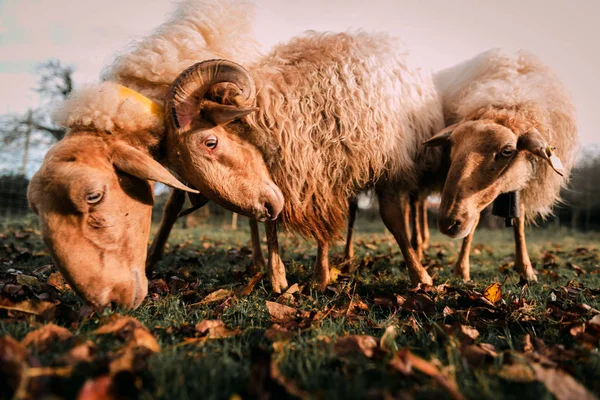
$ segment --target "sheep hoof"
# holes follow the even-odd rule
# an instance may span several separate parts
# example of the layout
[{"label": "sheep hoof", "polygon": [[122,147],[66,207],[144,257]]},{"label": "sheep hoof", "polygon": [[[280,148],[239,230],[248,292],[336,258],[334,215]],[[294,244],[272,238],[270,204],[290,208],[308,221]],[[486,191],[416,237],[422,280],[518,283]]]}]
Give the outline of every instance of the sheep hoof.
[{"label": "sheep hoof", "polygon": [[275,293],[279,294],[283,292],[288,288],[288,284],[286,278],[285,267],[281,259],[274,261],[270,262],[268,267],[269,275],[269,279],[272,285],[272,289]]},{"label": "sheep hoof", "polygon": [[410,274],[412,287],[416,287],[420,285],[420,284],[433,285],[433,281],[429,274],[428,274],[426,270],[423,269],[422,271],[414,271],[416,272]]},{"label": "sheep hoof", "polygon": [[456,277],[460,278],[465,282],[471,281],[470,276],[470,265],[466,265],[456,264],[453,270],[453,275]]}]

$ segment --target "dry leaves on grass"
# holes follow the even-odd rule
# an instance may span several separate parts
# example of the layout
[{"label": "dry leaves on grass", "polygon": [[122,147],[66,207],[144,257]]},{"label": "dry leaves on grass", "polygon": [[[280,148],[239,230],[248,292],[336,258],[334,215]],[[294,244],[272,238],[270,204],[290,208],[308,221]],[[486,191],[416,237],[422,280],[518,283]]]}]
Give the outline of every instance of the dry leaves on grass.
[{"label": "dry leaves on grass", "polygon": [[338,356],[342,356],[354,353],[362,354],[368,358],[372,358],[380,346],[376,338],[366,335],[348,335],[337,338],[333,350]]},{"label": "dry leaves on grass", "polygon": [[40,301],[32,299],[18,302],[14,302],[8,299],[4,298],[0,298],[0,309],[36,315],[41,317],[47,320],[52,318],[54,314],[55,308],[55,304],[47,301]]},{"label": "dry leaves on grass", "polygon": [[28,333],[23,340],[22,344],[27,347],[32,346],[39,352],[44,352],[50,348],[53,344],[66,342],[73,338],[73,334],[67,329],[56,325],[52,323],[49,323],[37,329]]},{"label": "dry leaves on grass", "polygon": [[415,369],[426,375],[431,377],[446,390],[451,397],[456,400],[461,400],[465,397],[459,392],[455,381],[451,378],[445,375],[432,363],[412,353],[408,349],[404,349],[397,352],[388,364],[395,370],[405,375],[411,375],[414,368]]},{"label": "dry leaves on grass", "polygon": [[100,335],[112,334],[124,341],[130,346],[137,346],[146,348],[152,352],[156,352],[160,351],[160,347],[154,337],[145,326],[133,317],[123,316],[116,314],[114,314],[109,322],[94,331],[95,334]]},{"label": "dry leaves on grass", "polygon": [[250,377],[247,390],[251,398],[264,399],[302,398],[310,398],[309,394],[300,389],[295,381],[284,376],[280,371],[279,364],[281,353],[277,352],[273,354],[259,348],[253,348],[251,354],[251,362]]},{"label": "dry leaves on grass", "polygon": [[0,398],[12,398],[21,386],[25,379],[24,374],[27,368],[26,359],[27,355],[27,351],[25,347],[10,336],[5,336],[0,338],[0,383]]},{"label": "dry leaves on grass", "polygon": [[230,337],[240,335],[242,331],[238,328],[232,330],[226,327],[222,320],[204,320],[194,326],[198,333],[208,339],[218,339]]},{"label": "dry leaves on grass", "polygon": [[597,397],[589,391],[569,374],[559,368],[551,367],[547,367],[538,362],[531,361],[513,353],[514,363],[504,365],[497,375],[508,381],[527,383],[538,381],[544,384],[549,392],[553,394],[557,400],[573,400],[577,399],[588,400],[597,400]]}]

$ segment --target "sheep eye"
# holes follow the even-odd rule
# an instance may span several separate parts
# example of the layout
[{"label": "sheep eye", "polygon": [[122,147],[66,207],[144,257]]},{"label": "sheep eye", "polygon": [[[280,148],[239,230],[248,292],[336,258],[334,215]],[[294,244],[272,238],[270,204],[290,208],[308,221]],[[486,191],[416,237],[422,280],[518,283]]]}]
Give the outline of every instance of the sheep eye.
[{"label": "sheep eye", "polygon": [[513,156],[517,150],[512,147],[508,146],[501,150],[500,155],[505,158],[509,158]]},{"label": "sheep eye", "polygon": [[99,202],[103,197],[103,193],[101,192],[91,192],[93,193],[89,193],[86,197],[86,200],[88,204],[95,204]]},{"label": "sheep eye", "polygon": [[205,146],[210,149],[212,150],[216,148],[217,144],[217,138],[213,136],[211,136],[204,141]]}]

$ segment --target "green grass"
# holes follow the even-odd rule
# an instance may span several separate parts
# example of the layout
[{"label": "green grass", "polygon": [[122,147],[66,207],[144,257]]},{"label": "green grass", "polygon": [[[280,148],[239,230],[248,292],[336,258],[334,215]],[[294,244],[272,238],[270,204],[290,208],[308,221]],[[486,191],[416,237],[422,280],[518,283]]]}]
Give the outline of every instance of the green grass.
[{"label": "green grass", "polygon": [[[281,235],[280,242],[290,284],[307,285],[301,294],[296,294],[292,306],[305,311],[345,310],[350,300],[363,300],[368,309],[355,312],[355,318],[334,312],[293,332],[292,338],[275,349],[264,333],[272,324],[264,301],[277,299],[266,279],[260,281],[249,296],[231,299],[226,308],[219,302],[203,305],[193,305],[215,290],[245,284],[252,276],[246,272],[249,262],[249,234],[246,224],[240,218],[240,229],[232,231],[225,225],[205,225],[187,230],[177,228],[170,239],[170,248],[154,274],[172,286],[176,283],[187,287],[166,295],[151,294],[136,311],[106,310],[87,319],[75,319],[59,314],[53,321],[75,333],[77,343],[90,339],[98,346],[94,361],[78,367],[69,376],[44,378],[42,389],[66,397],[74,397],[86,379],[106,373],[108,362],[123,342],[109,335],[101,337],[91,333],[115,312],[132,316],[148,327],[161,346],[161,351],[148,357],[135,372],[135,394],[141,398],[190,399],[228,399],[235,393],[246,399],[256,396],[256,387],[263,384],[250,377],[260,369],[260,354],[273,354],[281,373],[312,398],[381,398],[406,396],[416,398],[448,397],[447,393],[429,377],[419,372],[406,376],[388,367],[391,354],[380,354],[370,359],[360,354],[339,355],[332,351],[336,338],[349,334],[371,335],[379,340],[388,325],[394,325],[399,333],[395,340],[396,349],[408,348],[415,354],[438,365],[447,376],[455,377],[460,392],[468,398],[553,398],[546,387],[540,382],[521,382],[500,377],[503,366],[514,362],[515,353],[522,352],[525,335],[543,340],[547,348],[545,356],[595,394],[600,391],[600,361],[598,336],[585,342],[569,333],[574,324],[588,321],[595,314],[580,309],[580,303],[600,310],[600,234],[585,234],[563,230],[528,230],[528,250],[539,274],[539,283],[525,288],[523,298],[530,307],[523,311],[512,305],[522,294],[518,276],[510,266],[514,255],[511,230],[477,231],[471,258],[473,285],[467,285],[453,277],[451,272],[460,244],[432,231],[431,245],[426,254],[436,285],[447,283],[452,288],[481,292],[492,282],[503,282],[503,299],[497,316],[476,315],[478,303],[465,303],[465,297],[451,290],[428,292],[434,303],[434,312],[426,314],[376,304],[376,299],[397,294],[410,298],[409,283],[399,250],[392,237],[379,224],[359,220],[355,264],[368,264],[351,274],[343,274],[333,290],[320,295],[309,285],[316,249],[313,244],[290,235]],[[15,277],[13,269],[28,274],[51,261],[49,257],[35,253],[44,247],[35,231],[22,238],[23,228],[34,228],[33,221],[4,225],[0,248],[0,290]],[[9,335],[19,340],[45,322],[38,317],[0,310],[0,336]],[[494,344],[498,356],[476,365],[465,357],[465,345],[458,333],[461,324],[475,327],[480,332],[474,343]],[[191,344],[184,344],[184,338],[194,336],[193,326],[204,319],[221,319],[229,329],[241,328],[241,335]],[[60,358],[73,344],[56,345],[43,353],[32,350],[29,359],[36,366],[61,366]],[[78,310],[82,304],[71,291],[56,296],[67,309]],[[333,267],[343,249],[341,241],[330,253]],[[543,269],[543,257],[549,251],[554,257],[554,263]],[[44,291],[27,289],[23,298],[32,298]],[[580,266],[586,273],[579,276],[566,262]],[[54,270],[50,269],[38,277],[41,283]],[[554,316],[547,308],[553,304],[560,308]],[[445,307],[461,312],[444,316]],[[572,287],[571,293],[563,296],[561,287]]]}]

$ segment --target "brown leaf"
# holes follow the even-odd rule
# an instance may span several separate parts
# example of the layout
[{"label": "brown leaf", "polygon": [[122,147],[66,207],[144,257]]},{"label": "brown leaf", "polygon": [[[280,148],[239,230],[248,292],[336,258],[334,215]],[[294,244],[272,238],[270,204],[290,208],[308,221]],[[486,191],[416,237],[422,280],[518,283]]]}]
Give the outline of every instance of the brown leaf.
[{"label": "brown leaf", "polygon": [[3,382],[0,386],[0,398],[13,398],[24,381],[24,374],[27,368],[26,360],[27,354],[25,347],[10,336],[5,336],[0,338],[0,382]]},{"label": "brown leaf", "polygon": [[531,341],[531,337],[530,334],[526,334],[523,339],[523,352],[528,353],[526,352],[530,352],[534,350],[534,348]]},{"label": "brown leaf", "polygon": [[195,326],[196,331],[201,335],[205,335],[209,339],[217,339],[230,337],[240,335],[242,330],[238,329],[231,330],[226,327],[222,321],[218,320],[203,320]]},{"label": "brown leaf", "polygon": [[344,355],[352,353],[359,353],[369,358],[373,356],[378,346],[378,342],[374,337],[366,335],[350,335],[341,337],[336,340],[333,351],[339,355]]},{"label": "brown leaf", "polygon": [[274,302],[270,301],[266,301],[266,305],[268,310],[271,317],[271,322],[287,322],[296,319],[297,317],[304,318],[308,318],[310,314],[305,311],[300,311],[294,308]]},{"label": "brown leaf", "polygon": [[570,262],[568,262],[566,263],[567,267],[568,267],[572,269],[576,272],[577,276],[579,276],[586,273],[582,268]]},{"label": "brown leaf", "polygon": [[61,361],[71,366],[74,366],[80,363],[92,363],[96,349],[94,343],[88,340],[84,343],[79,344],[74,347],[68,352],[61,357]]},{"label": "brown leaf", "polygon": [[247,285],[242,288],[239,292],[239,296],[247,296],[251,294],[256,284],[262,280],[264,276],[264,273],[260,272],[259,272],[253,276],[247,284]]},{"label": "brown leaf", "polygon": [[23,274],[20,274],[16,276],[16,282],[20,285],[28,287],[33,290],[37,292],[41,291],[41,285],[37,278],[34,276],[27,275]]},{"label": "brown leaf", "polygon": [[67,329],[56,325],[52,323],[49,323],[34,331],[29,332],[22,341],[22,344],[27,347],[31,345],[36,348],[38,352],[45,352],[54,342],[64,342],[72,338],[73,334]]},{"label": "brown leaf", "polygon": [[473,341],[479,337],[479,331],[476,329],[472,327],[464,325],[460,325],[460,334],[463,339],[467,338],[472,340],[470,341]]},{"label": "brown leaf", "polygon": [[552,368],[545,368],[537,363],[533,363],[532,366],[537,379],[545,384],[548,390],[555,396],[557,400],[568,400],[572,399],[585,400],[597,400],[596,396],[590,392],[582,385],[570,375],[560,369]]},{"label": "brown leaf", "polygon": [[411,353],[409,349],[403,349],[396,353],[392,359],[388,363],[392,368],[406,375],[410,375],[412,373],[412,369],[414,368],[427,375],[435,379],[448,393],[454,400],[461,400],[465,398],[458,390],[456,383],[448,377],[447,377],[433,364]]},{"label": "brown leaf", "polygon": [[284,376],[279,369],[278,364],[274,356],[259,348],[253,348],[251,354],[251,363],[249,384],[247,390],[251,398],[266,400],[271,399],[280,399],[289,398],[293,396],[304,399],[309,397],[307,393],[303,392],[294,381]]},{"label": "brown leaf", "polygon": [[395,340],[398,334],[397,330],[396,330],[395,326],[391,325],[385,328],[386,329],[380,340],[379,344],[381,349],[389,353],[392,353],[397,350],[397,346]]},{"label": "brown leaf", "polygon": [[112,379],[109,375],[105,375],[94,379],[90,379],[86,381],[79,393],[76,400],[116,400],[119,398],[114,395],[111,389],[112,383]]},{"label": "brown leaf", "polygon": [[196,304],[208,304],[213,302],[225,300],[226,298],[230,297],[234,294],[232,290],[228,289],[219,289],[207,295],[203,300]]},{"label": "brown leaf", "polygon": [[292,338],[296,334],[288,329],[278,324],[272,324],[265,332],[263,336],[272,342],[288,340]]},{"label": "brown leaf", "polygon": [[50,274],[47,280],[47,284],[53,287],[59,292],[61,293],[68,289],[68,285],[61,274],[57,272],[53,272],[55,273]]},{"label": "brown leaf", "polygon": [[166,295],[168,294],[170,290],[168,285],[167,284],[164,279],[160,278],[161,279],[154,279],[150,281],[148,291],[150,293],[156,293],[160,295]]},{"label": "brown leaf", "polygon": [[508,364],[503,365],[501,370],[498,372],[498,376],[504,379],[509,381],[513,381],[521,383],[530,383],[536,381],[536,373],[529,364],[523,363],[514,363],[516,364],[506,365]]},{"label": "brown leaf", "polygon": [[435,305],[431,298],[427,294],[421,293],[415,293],[410,295],[402,305],[402,309],[406,311],[416,312],[421,313],[428,315],[432,315],[436,312]]},{"label": "brown leaf", "polygon": [[160,347],[152,334],[148,330],[146,327],[133,317],[125,316],[121,316],[114,314],[111,321],[92,332],[99,335],[106,334],[114,334],[127,342],[136,346],[144,347],[153,352],[157,352],[160,351]]},{"label": "brown leaf", "polygon": [[[464,346],[461,351],[463,356],[472,367],[481,367],[486,364],[492,361],[497,355],[496,351],[492,351],[483,344],[474,345],[470,344],[471,345]],[[492,345],[488,345],[492,347]]]},{"label": "brown leaf", "polygon": [[0,309],[4,309],[8,310],[21,312],[41,316],[45,318],[50,318],[54,309],[55,309],[55,304],[45,301],[28,300],[15,303],[8,299],[0,298]]}]

